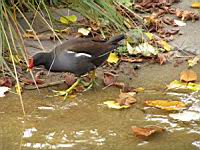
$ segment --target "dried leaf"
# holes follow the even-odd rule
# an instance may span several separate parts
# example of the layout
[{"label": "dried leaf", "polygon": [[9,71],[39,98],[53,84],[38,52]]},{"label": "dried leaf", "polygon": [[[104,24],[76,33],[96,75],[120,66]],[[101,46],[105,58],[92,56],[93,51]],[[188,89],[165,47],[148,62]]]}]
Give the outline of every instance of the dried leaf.
[{"label": "dried leaf", "polygon": [[133,96],[133,95],[137,94],[134,92],[130,92],[126,93],[120,93],[119,97],[116,101],[118,102],[120,106],[127,105],[125,106],[129,106],[137,101]]},{"label": "dried leaf", "polygon": [[10,88],[3,86],[1,86],[0,89],[0,97],[4,97],[6,92],[10,89]]},{"label": "dried leaf", "polygon": [[179,101],[175,101],[163,100],[148,100],[144,102],[146,103],[145,104],[149,106],[151,106],[162,109],[170,111],[175,110],[181,110],[186,108],[186,105],[183,103]]},{"label": "dried leaf", "polygon": [[200,2],[193,2],[191,6],[193,8],[200,8]]},{"label": "dried leaf", "polygon": [[186,110],[180,113],[173,114],[169,114],[170,117],[174,119],[176,119],[182,121],[199,121],[200,119],[200,113],[195,111],[190,111]]},{"label": "dried leaf", "polygon": [[166,63],[168,56],[167,54],[163,53],[159,53],[158,56],[159,62],[161,66],[163,64]]},{"label": "dried leaf", "polygon": [[0,86],[5,86],[10,88],[11,86],[12,88],[12,82],[11,78],[7,77],[2,77],[4,78],[0,78]]},{"label": "dried leaf", "polygon": [[105,72],[104,75],[104,79],[103,79],[105,87],[106,86],[108,86],[114,84],[116,81],[116,75],[113,74],[108,72]]},{"label": "dried leaf", "polygon": [[123,58],[123,56],[120,60],[125,62],[134,63],[138,63],[143,62],[143,59],[141,58]]},{"label": "dried leaf", "polygon": [[200,56],[197,56],[192,59],[188,60],[188,63],[189,67],[192,67],[197,64],[200,58]]},{"label": "dried leaf", "polygon": [[157,42],[167,51],[171,51],[171,46],[165,41],[161,40]]},{"label": "dried leaf", "polygon": [[194,71],[190,70],[184,70],[186,71],[182,71],[180,75],[180,81],[187,82],[193,82],[197,80],[197,75]]},{"label": "dried leaf", "polygon": [[79,28],[78,31],[78,33],[80,33],[85,36],[86,36],[91,32],[91,28],[86,28],[88,29],[83,28]]},{"label": "dried leaf", "polygon": [[177,25],[183,27],[181,26],[186,26],[186,23],[180,20],[174,20],[174,23]]},{"label": "dried leaf", "polygon": [[110,108],[116,109],[120,109],[129,108],[130,106],[125,105],[121,105],[117,102],[113,101],[106,101],[102,103],[106,105]]},{"label": "dried leaf", "polygon": [[119,60],[119,59],[116,53],[110,53],[110,54],[107,60],[108,63],[112,63],[116,64]]},{"label": "dried leaf", "polygon": [[132,126],[132,131],[135,135],[136,136],[143,139],[151,136],[155,134],[156,133],[161,133],[165,131],[165,129],[158,126],[144,127],[138,127]]}]

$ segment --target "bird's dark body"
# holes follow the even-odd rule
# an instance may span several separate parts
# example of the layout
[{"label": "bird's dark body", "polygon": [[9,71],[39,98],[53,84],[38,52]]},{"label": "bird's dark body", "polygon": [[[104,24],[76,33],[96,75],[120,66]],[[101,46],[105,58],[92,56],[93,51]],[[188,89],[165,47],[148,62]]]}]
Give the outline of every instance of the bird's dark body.
[{"label": "bird's dark body", "polygon": [[117,47],[120,40],[124,39],[124,35],[118,35],[105,42],[93,41],[95,40],[89,39],[84,39],[84,38],[69,40],[55,47],[52,51],[48,52],[42,52],[38,53],[33,56],[33,65],[36,66],[40,65],[44,65],[46,69],[47,69],[54,72],[69,72],[73,73],[77,76],[79,76],[83,75],[92,70],[93,70],[103,64],[107,59],[109,55],[109,53]]}]

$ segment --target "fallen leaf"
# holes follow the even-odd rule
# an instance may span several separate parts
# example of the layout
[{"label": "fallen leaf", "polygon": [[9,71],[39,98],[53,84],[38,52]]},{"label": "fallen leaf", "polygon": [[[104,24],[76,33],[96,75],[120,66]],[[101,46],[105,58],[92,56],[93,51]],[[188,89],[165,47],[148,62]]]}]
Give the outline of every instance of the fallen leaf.
[{"label": "fallen leaf", "polygon": [[151,106],[162,109],[170,111],[175,110],[181,110],[186,108],[186,105],[183,103],[179,101],[175,101],[163,100],[146,100],[145,103],[146,105]]},{"label": "fallen leaf", "polygon": [[174,119],[176,119],[182,121],[199,121],[200,119],[200,113],[195,111],[191,111],[185,110],[185,111],[178,113],[173,114],[169,114],[170,117]]},{"label": "fallen leaf", "polygon": [[171,50],[171,46],[165,41],[161,40],[157,42],[167,51],[170,51]]},{"label": "fallen leaf", "polygon": [[121,105],[117,102],[113,101],[106,101],[102,103],[106,105],[110,108],[117,109],[121,109],[128,108],[131,106],[125,105]]},{"label": "fallen leaf", "polygon": [[161,133],[165,131],[165,129],[158,126],[143,127],[138,127],[132,126],[132,131],[135,135],[136,136],[140,138],[144,139],[153,135],[156,133]]},{"label": "fallen leaf", "polygon": [[145,34],[148,38],[149,40],[153,40],[154,39],[154,35],[153,34],[149,32],[145,32]]},{"label": "fallen leaf", "polygon": [[124,62],[134,63],[138,63],[143,62],[143,59],[141,58],[123,58],[123,56],[120,60]]},{"label": "fallen leaf", "polygon": [[135,47],[131,47],[131,45],[129,44],[127,44],[127,47],[129,54],[142,54],[144,56],[151,56],[153,53],[153,55],[157,55],[158,53],[158,49],[154,47],[146,42],[144,43],[143,43]]},{"label": "fallen leaf", "polygon": [[12,82],[11,78],[7,77],[4,77],[0,78],[0,86],[5,86],[10,88],[11,86],[12,88]]},{"label": "fallen leaf", "polygon": [[104,80],[103,78],[104,84],[105,86],[109,86],[115,83],[116,81],[116,75],[108,72],[104,72]]},{"label": "fallen leaf", "polygon": [[107,60],[108,63],[112,63],[116,64],[119,60],[119,59],[116,53],[110,53],[110,54]]},{"label": "fallen leaf", "polygon": [[186,23],[180,20],[176,20],[175,18],[174,22],[175,24],[182,27],[182,26],[186,26]]},{"label": "fallen leaf", "polygon": [[200,2],[193,2],[191,6],[193,8],[200,8]]},{"label": "fallen leaf", "polygon": [[136,88],[131,91],[138,93],[144,92],[145,89],[142,87],[138,87],[140,88]]},{"label": "fallen leaf", "polygon": [[59,20],[60,20],[60,22],[67,25],[73,23],[75,23],[77,21],[77,17],[74,15],[70,15],[72,16],[61,16]]},{"label": "fallen leaf", "polygon": [[200,89],[200,84],[193,83],[189,82],[190,83],[184,83],[180,81],[175,80],[173,81],[168,85],[167,84],[168,89],[186,89],[194,91],[199,91]]},{"label": "fallen leaf", "polygon": [[85,36],[86,36],[91,32],[91,28],[86,28],[88,29],[83,28],[79,28],[78,31],[78,33],[80,33]]},{"label": "fallen leaf", "polygon": [[192,59],[188,60],[188,63],[189,67],[192,67],[197,64],[200,58],[200,56],[197,56]]},{"label": "fallen leaf", "polygon": [[158,58],[160,65],[161,65],[165,63],[166,63],[168,56],[168,55],[164,53],[160,53],[158,54]]},{"label": "fallen leaf", "polygon": [[193,82],[197,80],[197,75],[194,71],[190,70],[184,70],[186,71],[182,71],[180,75],[180,81],[187,82]]},{"label": "fallen leaf", "polygon": [[129,106],[136,102],[137,101],[133,96],[137,93],[133,92],[130,92],[126,93],[120,93],[119,97],[116,101],[118,102],[120,106],[127,105],[125,106]]},{"label": "fallen leaf", "polygon": [[17,94],[21,94],[22,92],[22,88],[18,83],[17,85],[16,83],[15,88]]},{"label": "fallen leaf", "polygon": [[0,97],[4,97],[6,92],[8,92],[8,91],[10,88],[3,86],[1,86],[0,89]]}]

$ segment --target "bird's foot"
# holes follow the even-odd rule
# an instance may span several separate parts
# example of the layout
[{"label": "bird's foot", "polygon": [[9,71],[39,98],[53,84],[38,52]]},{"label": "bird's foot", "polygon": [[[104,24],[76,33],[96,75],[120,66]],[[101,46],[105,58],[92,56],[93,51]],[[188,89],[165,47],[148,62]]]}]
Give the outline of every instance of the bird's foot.
[{"label": "bird's foot", "polygon": [[90,81],[89,83],[82,81],[81,82],[84,86],[85,87],[84,92],[90,90],[94,85],[98,85],[98,83],[94,80]]},{"label": "bird's foot", "polygon": [[64,101],[68,96],[76,87],[81,81],[81,80],[79,77],[75,83],[71,85],[71,87],[64,91],[54,91],[56,90],[52,91],[56,93],[57,94],[53,96],[64,96]]}]

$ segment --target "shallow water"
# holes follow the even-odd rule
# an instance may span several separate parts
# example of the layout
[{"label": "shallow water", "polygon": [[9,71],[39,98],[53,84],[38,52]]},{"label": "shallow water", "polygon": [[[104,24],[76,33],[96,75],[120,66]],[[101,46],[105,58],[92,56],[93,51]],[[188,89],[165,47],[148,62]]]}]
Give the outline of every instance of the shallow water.
[{"label": "shallow water", "polygon": [[[25,105],[26,115],[24,118],[18,97],[14,94],[10,93],[0,100],[1,105],[0,110],[1,121],[0,126],[0,150],[13,150],[20,149],[24,150],[41,149],[57,149],[84,150],[97,149],[101,150],[105,149],[122,150],[128,150],[132,149],[137,150],[143,149],[144,150],[170,150],[176,149],[187,150],[191,150],[200,149],[200,132],[199,121],[182,122],[171,119],[168,117],[169,112],[154,108],[144,106],[143,101],[149,99],[160,99],[185,100],[193,102],[199,102],[198,95],[197,93],[195,97],[191,98],[190,94],[178,94],[171,92],[163,92],[166,84],[178,78],[180,71],[186,68],[186,65],[182,65],[176,68],[171,64],[162,66],[154,65],[145,66],[136,72],[137,76],[130,81],[125,80],[136,87],[142,86],[146,89],[144,93],[140,93],[136,95],[137,103],[133,105],[130,109],[120,110],[114,110],[108,108],[102,104],[104,101],[116,99],[120,93],[119,89],[111,87],[103,91],[101,85],[95,87],[91,90],[80,95],[74,99],[69,99],[64,102],[60,97],[47,98],[46,95],[52,95],[52,92],[47,89],[43,89],[40,94],[36,91],[25,91],[23,94],[23,100]],[[134,136],[131,130],[131,126],[136,126],[143,127],[149,125],[157,125],[166,129],[164,133],[158,134],[147,140],[141,140]],[[198,66],[194,68],[199,76]],[[125,79],[127,77],[122,75],[121,80]],[[176,70],[176,72],[171,72],[171,70]]]}]

